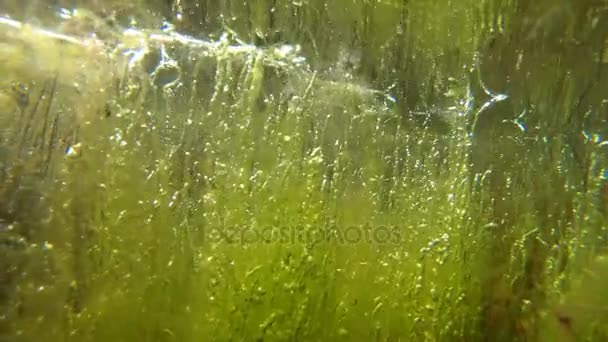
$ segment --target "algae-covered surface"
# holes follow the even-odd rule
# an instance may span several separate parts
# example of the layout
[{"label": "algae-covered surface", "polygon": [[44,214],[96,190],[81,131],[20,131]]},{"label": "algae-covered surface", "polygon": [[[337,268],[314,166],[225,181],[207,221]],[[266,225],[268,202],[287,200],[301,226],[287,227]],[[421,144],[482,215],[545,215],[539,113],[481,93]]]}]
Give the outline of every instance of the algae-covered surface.
[{"label": "algae-covered surface", "polygon": [[606,252],[608,215],[608,109],[606,63],[608,8],[602,1],[449,0],[151,1],[68,1],[5,0],[0,8],[0,341],[603,341],[608,339],[608,256]]}]

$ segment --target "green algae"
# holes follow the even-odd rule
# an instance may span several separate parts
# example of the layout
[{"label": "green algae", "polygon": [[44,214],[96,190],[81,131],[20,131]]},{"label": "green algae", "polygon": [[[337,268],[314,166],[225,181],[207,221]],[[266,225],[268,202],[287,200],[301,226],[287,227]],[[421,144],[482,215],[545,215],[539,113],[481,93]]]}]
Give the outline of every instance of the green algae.
[{"label": "green algae", "polygon": [[[48,29],[35,24],[9,28],[0,35],[1,96],[0,123],[0,252],[2,256],[0,338],[9,340],[142,341],[255,340],[603,340],[606,332],[602,293],[606,213],[603,75],[604,8],[591,2],[463,1],[459,2],[343,1],[307,1],[203,2],[141,3],[142,8],[82,2],[89,25],[66,24],[81,17],[56,20],[34,1],[23,7],[9,4],[11,15],[26,22],[35,14]],[[154,27],[161,15],[171,19],[177,32]]]}]

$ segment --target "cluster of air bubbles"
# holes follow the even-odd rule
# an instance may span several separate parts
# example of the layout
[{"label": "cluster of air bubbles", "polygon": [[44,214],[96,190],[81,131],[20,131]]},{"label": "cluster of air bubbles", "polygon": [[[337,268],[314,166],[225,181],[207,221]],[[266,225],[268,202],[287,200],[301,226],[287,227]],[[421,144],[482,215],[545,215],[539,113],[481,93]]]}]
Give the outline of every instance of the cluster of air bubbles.
[{"label": "cluster of air bubbles", "polygon": [[300,55],[301,49],[300,45],[291,45],[286,44],[278,46],[272,49],[272,54],[276,59],[278,61],[284,61],[284,63],[290,63],[294,65],[303,65],[306,61],[304,57]]},{"label": "cluster of air bubbles", "polygon": [[162,31],[167,33],[170,32],[174,32],[175,30],[175,25],[174,25],[170,22],[166,20],[163,20],[161,25],[161,29]]},{"label": "cluster of air bubbles", "polygon": [[75,16],[74,15],[76,10],[77,9],[69,10],[65,8],[60,8],[57,13],[58,16],[62,19],[66,20],[70,19]]}]

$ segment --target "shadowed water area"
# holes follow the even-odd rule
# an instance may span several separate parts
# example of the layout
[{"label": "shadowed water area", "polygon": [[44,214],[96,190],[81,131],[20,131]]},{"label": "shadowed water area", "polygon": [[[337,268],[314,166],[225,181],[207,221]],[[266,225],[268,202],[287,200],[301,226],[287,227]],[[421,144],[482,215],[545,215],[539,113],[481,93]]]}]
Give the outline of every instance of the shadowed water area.
[{"label": "shadowed water area", "polygon": [[606,252],[608,215],[608,125],[607,88],[608,6],[601,1],[497,0],[205,1],[201,0],[67,1],[5,0],[0,12],[0,341],[599,341],[608,340],[608,256]]}]

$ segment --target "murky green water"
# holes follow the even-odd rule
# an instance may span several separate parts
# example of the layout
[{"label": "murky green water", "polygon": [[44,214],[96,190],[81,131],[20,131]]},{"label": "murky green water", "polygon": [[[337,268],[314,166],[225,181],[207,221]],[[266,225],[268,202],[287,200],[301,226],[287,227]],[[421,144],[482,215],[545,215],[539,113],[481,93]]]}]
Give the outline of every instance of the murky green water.
[{"label": "murky green water", "polygon": [[193,1],[8,1],[0,13],[0,341],[321,341],[601,341],[608,338],[606,227],[608,222],[606,70],[607,7],[593,1],[371,1]]}]

